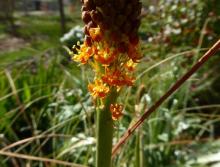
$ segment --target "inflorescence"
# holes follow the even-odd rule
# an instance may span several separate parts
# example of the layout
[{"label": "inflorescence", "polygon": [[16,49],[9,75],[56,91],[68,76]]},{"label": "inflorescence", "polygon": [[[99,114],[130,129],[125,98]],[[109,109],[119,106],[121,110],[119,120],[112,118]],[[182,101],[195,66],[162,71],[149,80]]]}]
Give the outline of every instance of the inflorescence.
[{"label": "inflorescence", "polygon": [[[76,55],[73,52],[73,60],[82,64],[90,64],[95,72],[95,77],[93,83],[88,84],[88,90],[95,99],[103,99],[110,94],[111,90],[115,89],[118,91],[124,86],[132,86],[135,80],[134,73],[135,67],[142,57],[139,41],[138,33],[138,29],[140,25],[140,17],[142,5],[138,0],[82,0],[82,19],[85,24],[84,28],[85,38],[84,43],[74,47],[77,51]],[[123,106],[119,104],[111,104],[110,108],[113,120],[117,120],[122,114]]]}]

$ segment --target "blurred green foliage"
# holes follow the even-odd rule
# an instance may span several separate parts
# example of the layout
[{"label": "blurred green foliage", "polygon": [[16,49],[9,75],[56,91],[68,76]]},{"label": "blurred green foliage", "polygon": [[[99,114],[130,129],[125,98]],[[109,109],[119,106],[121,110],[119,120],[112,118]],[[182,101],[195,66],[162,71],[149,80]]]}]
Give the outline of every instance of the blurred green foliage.
[{"label": "blurred green foliage", "polygon": [[[73,63],[59,41],[61,36],[58,15],[30,15],[28,16],[17,16],[19,38],[24,39],[27,44],[20,48],[10,51],[5,50],[0,53],[0,122],[0,149],[10,144],[32,136],[43,135],[55,135],[50,138],[46,136],[40,139],[31,140],[8,150],[30,155],[58,159],[93,166],[95,158],[95,119],[94,104],[87,91],[87,84],[92,78],[91,70]],[[148,108],[181,76],[188,70],[191,66],[219,37],[219,17],[220,5],[218,0],[206,1],[199,0],[191,1],[171,1],[159,1],[159,5],[152,6],[144,2],[144,7],[141,27],[139,33],[142,39],[144,57],[138,68],[136,83],[134,87],[123,90],[119,102],[125,105],[124,117],[116,123],[114,144],[130,125]],[[119,155],[114,160],[114,166],[142,167],[147,166],[153,167],[200,166],[211,166],[209,161],[202,163],[198,160],[201,155],[218,152],[220,148],[219,139],[219,111],[220,86],[219,81],[219,63],[220,59],[218,54],[197,73],[175,94],[150,117],[121,150]],[[33,167],[48,166],[45,162],[28,161],[0,156],[0,167],[9,167],[18,164],[25,167],[28,163]],[[81,24],[80,17],[80,6],[75,6],[78,10],[73,14],[67,14],[68,29]],[[0,36],[8,36],[5,25],[0,25]]]}]

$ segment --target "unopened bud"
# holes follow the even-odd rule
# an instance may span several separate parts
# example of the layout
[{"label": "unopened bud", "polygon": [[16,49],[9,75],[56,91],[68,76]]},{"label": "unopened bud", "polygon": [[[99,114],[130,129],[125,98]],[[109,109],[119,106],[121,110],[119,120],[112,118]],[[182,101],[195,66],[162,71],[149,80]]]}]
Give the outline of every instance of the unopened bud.
[{"label": "unopened bud", "polygon": [[93,21],[97,24],[102,22],[103,21],[103,17],[99,11],[92,10],[90,14],[91,14],[91,17]]},{"label": "unopened bud", "polygon": [[125,20],[126,22],[126,17],[123,15],[121,14],[117,16],[115,22],[115,24],[119,27],[124,24]]},{"label": "unopened bud", "polygon": [[123,26],[122,24],[122,28],[121,28],[123,32],[123,33],[128,34],[131,32],[132,27],[130,23],[128,22],[126,22]]},{"label": "unopened bud", "polygon": [[126,5],[125,0],[118,0],[116,1],[115,2],[115,7],[119,10],[121,10],[125,8],[125,3]]},{"label": "unopened bud", "polygon": [[115,42],[119,42],[119,41],[121,37],[120,33],[117,31],[113,31],[112,33],[111,31],[110,37],[111,35],[111,39]]},{"label": "unopened bud", "polygon": [[87,10],[86,6],[83,5],[81,8],[82,13],[84,11],[88,11],[88,8]]},{"label": "unopened bud", "polygon": [[85,44],[88,46],[92,46],[92,40],[90,36],[86,35],[85,38]]},{"label": "unopened bud", "polygon": [[129,36],[129,40],[131,44],[136,45],[139,43],[139,38],[137,34],[132,34]]},{"label": "unopened bud", "polygon": [[100,8],[99,8],[101,12],[104,16],[112,16],[116,15],[116,13],[113,5],[109,3],[105,3],[107,4],[100,6]]},{"label": "unopened bud", "polygon": [[84,33],[84,34],[89,35],[89,31],[87,26],[84,26],[84,31],[83,29]]},{"label": "unopened bud", "polygon": [[89,12],[87,11],[83,11],[82,14],[82,20],[85,21],[83,22],[87,24],[88,23],[91,21],[91,17]]},{"label": "unopened bud", "polygon": [[105,0],[94,0],[95,5],[98,6],[102,6],[105,2]]},{"label": "unopened bud", "polygon": [[89,10],[95,9],[95,5],[93,1],[94,0],[84,0],[84,6]]},{"label": "unopened bud", "polygon": [[127,50],[128,48],[126,43],[122,42],[121,43],[120,42],[118,46],[118,50],[120,53],[124,53],[128,51]]},{"label": "unopened bud", "polygon": [[96,23],[95,23],[92,21],[90,21],[87,25],[88,30],[91,28],[96,28],[97,27]]},{"label": "unopened bud", "polygon": [[141,23],[140,19],[137,19],[133,21],[132,24],[132,28],[134,29],[138,29],[139,28]]},{"label": "unopened bud", "polygon": [[124,11],[126,16],[129,16],[132,12],[133,8],[131,4],[129,2],[126,6]]}]

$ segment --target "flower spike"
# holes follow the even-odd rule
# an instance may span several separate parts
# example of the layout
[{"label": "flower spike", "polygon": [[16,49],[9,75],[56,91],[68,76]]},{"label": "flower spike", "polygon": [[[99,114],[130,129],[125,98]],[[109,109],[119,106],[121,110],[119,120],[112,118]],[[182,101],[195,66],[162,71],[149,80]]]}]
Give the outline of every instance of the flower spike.
[{"label": "flower spike", "polygon": [[[88,85],[89,92],[90,92],[94,99],[98,99],[102,100],[110,94],[112,90],[119,90],[123,87],[133,85],[135,80],[134,73],[137,64],[141,59],[142,57],[139,38],[137,33],[140,25],[141,3],[137,0],[82,0],[82,19],[85,24],[84,30],[85,36],[85,42],[78,46],[77,53],[73,55],[73,60],[82,64],[91,64],[95,72],[95,78],[93,82]],[[116,121],[120,115],[121,117],[121,109],[124,108],[120,105],[112,104],[110,108],[112,112],[112,118]]]}]

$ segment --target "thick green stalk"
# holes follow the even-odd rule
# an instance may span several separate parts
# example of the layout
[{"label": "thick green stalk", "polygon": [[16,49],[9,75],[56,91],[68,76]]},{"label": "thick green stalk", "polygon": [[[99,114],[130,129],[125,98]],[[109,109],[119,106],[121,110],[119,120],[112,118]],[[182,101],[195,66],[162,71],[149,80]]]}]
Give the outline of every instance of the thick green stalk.
[{"label": "thick green stalk", "polygon": [[110,105],[115,102],[117,97],[116,93],[112,93],[106,99],[105,101],[105,105],[103,109],[97,109],[97,132],[96,131],[97,135],[96,156],[96,167],[111,167],[111,156],[112,148],[113,130],[113,124],[112,115],[110,111]]},{"label": "thick green stalk", "polygon": [[144,152],[142,138],[143,138],[140,128],[136,136],[136,142],[135,155],[135,159],[136,157],[135,162],[135,167],[146,167],[146,164],[144,164],[144,155],[143,150]]},{"label": "thick green stalk", "polygon": [[138,132],[136,136],[136,140],[135,155],[135,159],[136,157],[135,162],[135,167],[141,167],[140,164],[140,132]]}]

